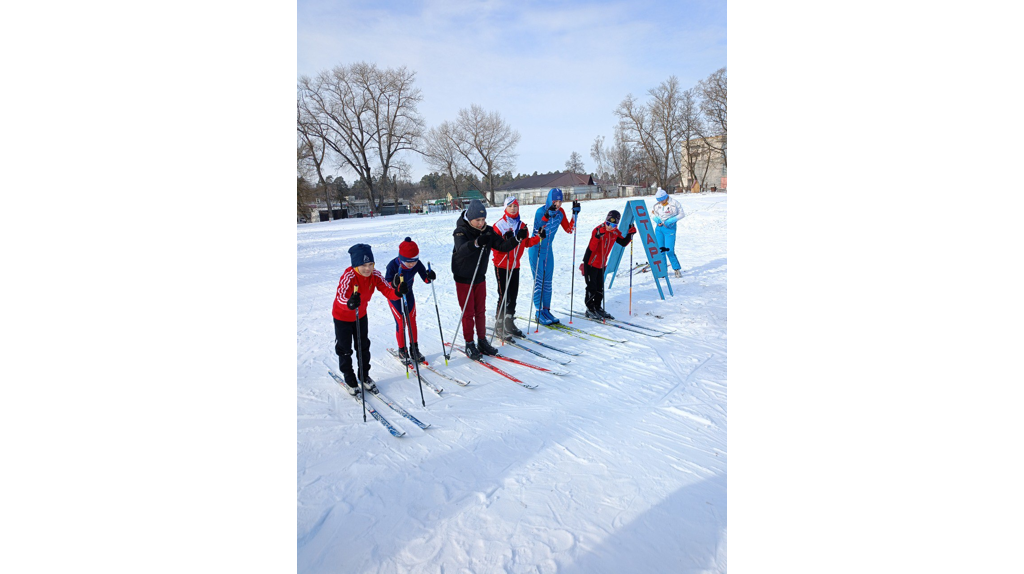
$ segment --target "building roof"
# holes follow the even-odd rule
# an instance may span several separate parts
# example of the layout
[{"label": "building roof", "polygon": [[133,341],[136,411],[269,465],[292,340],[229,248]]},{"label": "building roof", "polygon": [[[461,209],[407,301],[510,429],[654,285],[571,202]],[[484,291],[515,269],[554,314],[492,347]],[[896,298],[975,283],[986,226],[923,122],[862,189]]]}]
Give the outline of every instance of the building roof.
[{"label": "building roof", "polygon": [[575,174],[567,172],[560,172],[553,174],[547,174],[528,177],[514,181],[494,189],[497,191],[507,191],[517,189],[525,189],[584,186],[585,185],[595,185],[593,180],[588,174]]}]

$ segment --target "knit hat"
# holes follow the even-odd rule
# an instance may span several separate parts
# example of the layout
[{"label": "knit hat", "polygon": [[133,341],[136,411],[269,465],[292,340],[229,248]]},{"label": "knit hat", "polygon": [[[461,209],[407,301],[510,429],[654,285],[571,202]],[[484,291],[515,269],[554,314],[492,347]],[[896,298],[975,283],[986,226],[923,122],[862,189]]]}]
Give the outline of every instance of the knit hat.
[{"label": "knit hat", "polygon": [[406,237],[399,247],[399,257],[402,262],[413,262],[418,261],[418,257],[419,249],[417,244],[412,241],[410,237]]},{"label": "knit hat", "polygon": [[561,188],[552,188],[549,192],[549,204],[554,201],[563,201],[563,194]]},{"label": "knit hat", "polygon": [[659,202],[662,201],[668,197],[668,193],[663,189],[659,187],[658,190],[655,195],[655,199]]},{"label": "knit hat", "polygon": [[608,214],[606,218],[606,223],[610,223],[614,225],[617,225],[621,219],[620,213],[616,210],[611,210]]},{"label": "knit hat", "polygon": [[351,257],[352,267],[357,267],[364,264],[374,262],[374,259],[370,245],[359,243],[361,244],[356,244],[349,248],[348,252],[350,253]]},{"label": "knit hat", "polygon": [[482,203],[476,199],[472,199],[467,209],[465,217],[468,221],[479,218],[486,217],[486,210]]},{"label": "knit hat", "polygon": [[519,204],[516,197],[513,195],[509,195],[511,196],[506,197],[504,201],[504,207],[508,208],[509,206],[513,205],[513,204],[518,206]]}]

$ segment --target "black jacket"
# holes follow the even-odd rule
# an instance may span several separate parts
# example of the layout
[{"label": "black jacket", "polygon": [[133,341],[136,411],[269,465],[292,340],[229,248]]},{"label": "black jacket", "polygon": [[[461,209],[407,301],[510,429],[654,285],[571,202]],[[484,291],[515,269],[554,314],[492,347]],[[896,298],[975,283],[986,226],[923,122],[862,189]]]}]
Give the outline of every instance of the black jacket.
[{"label": "black jacket", "polygon": [[[456,282],[467,284],[473,281],[474,285],[484,281],[490,257],[490,251],[492,247],[496,250],[506,252],[514,248],[517,243],[515,240],[508,241],[494,233],[492,226],[485,226],[483,230],[478,230],[471,226],[465,218],[464,210],[458,219],[455,231],[453,232],[454,242],[451,264],[452,274]],[[484,232],[490,233],[494,242],[486,248],[480,248],[475,245],[476,239]]]}]

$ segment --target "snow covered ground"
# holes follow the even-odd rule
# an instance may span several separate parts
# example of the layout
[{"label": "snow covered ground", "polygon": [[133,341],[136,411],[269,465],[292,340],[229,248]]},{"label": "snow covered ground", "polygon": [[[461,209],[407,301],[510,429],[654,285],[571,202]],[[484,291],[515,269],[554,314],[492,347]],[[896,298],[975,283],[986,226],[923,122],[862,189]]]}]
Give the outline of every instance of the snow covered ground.
[{"label": "snow covered ground", "polygon": [[[607,310],[618,318],[676,331],[654,339],[576,318],[572,325],[610,337],[628,335],[629,342],[614,345],[595,338],[579,339],[543,328],[531,337],[581,354],[572,357],[534,346],[539,352],[568,362],[569,375],[556,376],[493,360],[499,367],[539,388],[525,389],[456,353],[445,367],[435,305],[439,307],[444,339],[450,342],[460,314],[449,269],[456,213],[407,215],[303,225],[297,228],[297,391],[298,395],[297,540],[298,572],[538,572],[542,573],[726,572],[727,380],[727,198],[725,194],[676,195],[687,215],[678,225],[676,248],[684,278],[670,278],[675,294],[661,301],[650,272],[633,275],[631,320],[627,251],[613,288],[607,291]],[[406,235],[420,244],[420,259],[437,271],[436,301],[429,285],[416,283],[420,347],[431,363],[472,384],[465,388],[423,371],[445,389],[441,397],[424,387],[426,406],[422,408],[418,384],[385,350],[396,346],[393,320],[382,295],[375,295],[369,304],[372,374],[381,390],[431,427],[423,431],[375,400],[368,402],[407,434],[397,439],[370,417],[363,423],[361,407],[328,375],[324,360],[335,366],[331,306],[340,274],[350,263],[347,248],[355,243],[370,243],[381,273]],[[560,232],[555,242],[554,308],[569,308],[574,237]],[[575,261],[578,266],[590,232],[612,208],[624,212],[625,198],[583,202]],[[525,257],[518,314],[528,311],[531,273]],[[549,367],[552,362],[507,345],[499,349],[511,357]],[[574,309],[583,308],[584,282],[576,273]],[[493,269],[487,275],[489,318],[495,303]],[[523,206],[523,219],[531,225],[536,206]],[[501,207],[488,210],[489,224],[501,215]]]}]

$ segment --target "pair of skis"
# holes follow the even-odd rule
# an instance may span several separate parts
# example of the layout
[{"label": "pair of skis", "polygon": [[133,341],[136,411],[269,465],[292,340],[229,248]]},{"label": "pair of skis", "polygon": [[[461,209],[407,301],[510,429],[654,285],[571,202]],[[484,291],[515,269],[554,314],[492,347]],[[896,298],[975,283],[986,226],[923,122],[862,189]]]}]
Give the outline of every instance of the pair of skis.
[{"label": "pair of skis", "polygon": [[[512,346],[531,353],[542,358],[556,363],[562,365],[572,362],[572,359],[568,359],[562,360],[550,357],[534,349],[528,347],[517,342],[514,336],[506,334],[506,337],[499,337],[495,336],[505,344]],[[487,331],[493,334],[493,330],[488,326]]]},{"label": "pair of skis", "polygon": [[[427,429],[430,425],[419,420],[399,405],[379,391],[375,392],[367,393],[376,398],[390,408],[396,413],[410,421],[421,429]],[[400,437],[404,435],[404,431],[396,427],[391,423],[378,411],[368,402],[365,401],[365,397],[360,398],[354,395],[350,395],[358,403],[364,404],[371,416],[379,422],[395,437]],[[328,373],[337,383],[343,387],[343,391],[348,395],[348,387],[343,378],[336,374],[330,366],[328,366]]]},{"label": "pair of skis", "polygon": [[[401,358],[396,350],[392,348],[388,348],[387,350],[394,358],[407,367],[406,374],[408,378],[410,371],[414,371],[415,367],[411,361],[406,361]],[[423,377],[421,372],[420,379],[427,387],[440,396],[443,392],[443,388],[438,386],[427,378]],[[420,367],[425,369],[429,368],[429,364],[425,361],[420,363]],[[430,371],[434,371],[431,367]],[[449,377],[449,379],[454,380]]]},{"label": "pair of skis", "polygon": [[[626,339],[618,339],[605,336],[559,322],[549,325],[539,324],[549,329],[565,333],[571,336],[583,339],[590,337],[600,339],[608,342],[612,344],[628,342]],[[526,320],[524,318],[519,319]]]},{"label": "pair of skis", "polygon": [[[484,355],[484,357],[490,357],[515,364],[525,367],[550,374],[561,376],[568,375],[569,371],[564,371],[551,369],[523,361],[503,355],[500,352],[495,355]],[[464,352],[465,353],[464,347],[460,346],[455,348]],[[446,346],[451,346],[451,343],[445,343]]]},{"label": "pair of skis", "polygon": [[[653,337],[658,337],[675,332],[675,330],[671,330],[667,331],[652,327],[648,327],[630,322],[617,319],[607,319],[601,320],[588,317],[584,314],[573,314],[573,318],[580,318],[597,323],[622,329],[630,332]],[[569,314],[563,310],[559,310],[560,313]]]}]

